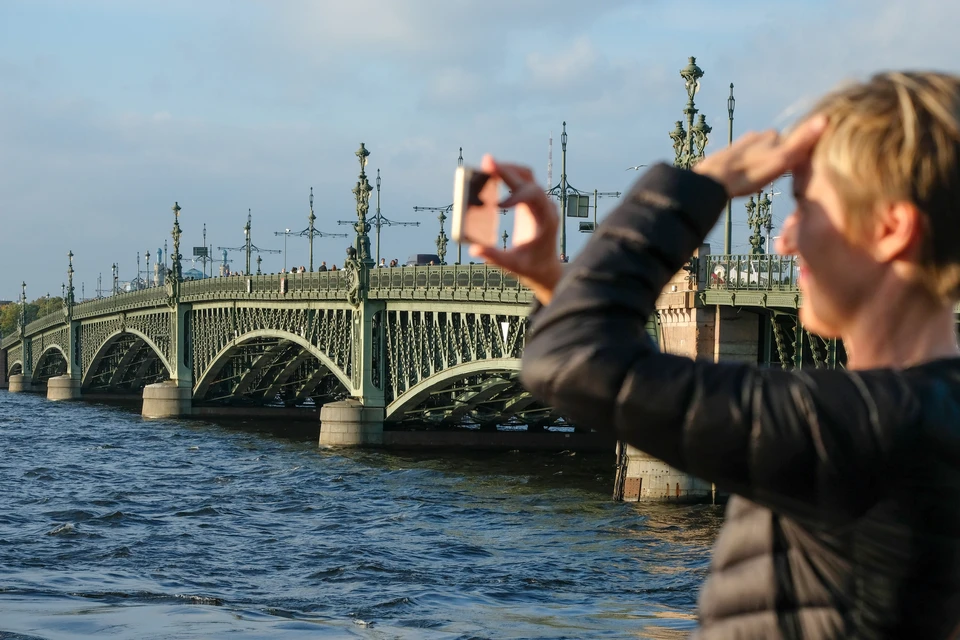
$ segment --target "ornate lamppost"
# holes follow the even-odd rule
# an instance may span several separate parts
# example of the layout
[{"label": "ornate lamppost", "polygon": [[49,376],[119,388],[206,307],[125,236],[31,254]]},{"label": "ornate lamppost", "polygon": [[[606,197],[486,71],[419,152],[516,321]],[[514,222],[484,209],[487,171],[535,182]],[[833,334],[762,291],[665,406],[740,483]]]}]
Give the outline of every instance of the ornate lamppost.
[{"label": "ornate lamppost", "polygon": [[19,328],[21,336],[23,335],[25,329],[26,323],[27,297],[26,299],[26,284],[24,280],[22,283],[21,304],[19,324]]},{"label": "ornate lamppost", "polygon": [[771,209],[772,201],[769,195],[762,191],[757,194],[755,202],[753,195],[751,196],[745,206],[748,214],[748,225],[750,226],[752,233],[749,240],[752,248],[750,252],[754,255],[762,255],[766,253],[764,248],[765,240],[761,234],[763,229],[768,228],[772,228],[772,220]]},{"label": "ornate lamppost", "polygon": [[[308,218],[309,226],[308,225],[309,263],[309,271],[313,273],[313,244],[315,223],[316,217],[314,213],[314,196],[312,187],[310,187],[309,204],[309,208],[310,210]],[[258,264],[258,274],[259,272],[259,262]]]},{"label": "ornate lamppost", "polygon": [[687,124],[686,129],[681,121],[677,121],[674,129],[669,135],[672,141],[675,154],[674,165],[681,168],[691,169],[704,155],[709,135],[713,130],[705,121],[705,117],[702,113],[697,117],[699,111],[695,106],[694,97],[699,90],[700,80],[705,73],[696,65],[696,58],[691,56],[687,66],[681,70],[680,74],[684,81],[688,97],[688,101],[683,111],[686,117]]},{"label": "ornate lamppost", "polygon": [[360,263],[369,269],[374,264],[370,251],[370,242],[369,233],[371,226],[367,220],[367,214],[369,210],[369,201],[372,188],[367,178],[365,170],[370,153],[362,142],[356,154],[360,164],[360,173],[353,192],[356,198],[358,218],[354,226],[356,233],[355,245],[356,255]]},{"label": "ornate lamppost", "polygon": [[[725,219],[724,244],[724,254],[729,255],[731,250],[732,238],[732,199],[728,201]],[[733,127],[735,103],[734,92],[734,84],[730,83],[730,94],[727,101],[728,111],[728,146],[732,145],[733,137]]]},{"label": "ornate lamppost", "polygon": [[[312,187],[311,186],[309,199],[310,209],[310,213],[308,217],[309,225],[307,229],[299,232],[292,232],[289,228],[282,232],[275,232],[276,236],[285,235],[284,255],[285,255],[284,261],[286,269],[286,246],[287,236],[291,235],[298,236],[307,236],[309,241],[309,270],[313,272],[313,239],[316,237],[336,237],[347,238],[349,234],[330,233],[320,232],[315,229],[315,217],[313,207],[314,200]],[[353,221],[341,221],[341,224],[353,224]]]},{"label": "ornate lamppost", "polygon": [[[561,220],[560,227],[560,252],[566,259],[567,255],[566,244],[566,217],[586,218],[590,207],[588,193],[579,190],[569,183],[566,172],[566,161],[568,136],[566,130],[566,124],[564,120],[561,136],[561,174],[559,183],[548,189],[545,193],[559,199]],[[581,233],[593,233],[596,227],[596,211],[597,199],[602,196],[620,197],[620,192],[600,192],[595,189],[594,212],[594,219],[593,223],[581,221],[579,225]]]},{"label": "ornate lamppost", "polygon": [[67,272],[68,278],[68,284],[66,290],[65,303],[69,313],[72,309],[75,302],[75,291],[73,283],[74,268],[73,267],[73,259],[74,255],[71,250],[67,253],[68,259],[68,268]]},{"label": "ornate lamppost", "polygon": [[245,241],[245,247],[246,265],[245,274],[248,275],[251,273],[251,241],[252,219],[252,211],[248,207],[248,218],[244,227]]},{"label": "ornate lamppost", "polygon": [[[420,222],[403,222],[390,220],[382,215],[380,205],[381,178],[380,173],[380,169],[378,168],[375,182],[377,195],[376,206],[376,212],[373,218],[373,226],[376,232],[376,257],[375,262],[378,266],[381,260],[380,241],[381,228],[384,226],[420,226]],[[461,249],[458,246],[458,260],[459,262]],[[462,149],[461,147],[460,163],[462,164]],[[441,220],[441,234],[443,231],[443,223]]]},{"label": "ornate lamppost", "polygon": [[172,233],[172,237],[174,245],[172,258],[173,274],[174,283],[179,283],[182,279],[182,273],[181,262],[182,256],[179,250],[179,246],[181,234],[181,229],[179,223],[179,214],[181,209],[176,201],[172,208],[175,218]]},{"label": "ornate lamppost", "polygon": [[117,263],[113,263],[112,267],[113,295],[118,295],[118,268]]},{"label": "ornate lamppost", "polygon": [[150,287],[151,285],[150,262],[151,254],[148,249],[145,253],[146,269],[145,268],[146,276],[146,286]]}]

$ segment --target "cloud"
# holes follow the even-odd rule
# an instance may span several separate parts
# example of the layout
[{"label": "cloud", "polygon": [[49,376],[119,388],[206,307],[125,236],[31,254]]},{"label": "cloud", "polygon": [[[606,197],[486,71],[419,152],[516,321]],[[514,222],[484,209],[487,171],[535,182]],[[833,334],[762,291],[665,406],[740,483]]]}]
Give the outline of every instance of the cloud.
[{"label": "cloud", "polygon": [[[0,188],[5,195],[0,246],[0,299],[14,296],[25,268],[39,290],[56,290],[65,266],[57,256],[73,247],[79,275],[89,282],[115,259],[130,266],[137,250],[154,249],[169,234],[171,202],[180,201],[186,237],[196,244],[204,221],[215,245],[238,246],[247,207],[253,208],[256,242],[271,248],[272,230],[306,224],[306,199],[310,185],[318,196],[320,224],[325,231],[344,231],[335,223],[354,215],[355,150],[362,139],[371,151],[371,182],[378,166],[383,170],[383,208],[390,219],[422,221],[420,229],[391,228],[382,238],[385,252],[399,256],[430,246],[437,230],[435,216],[412,211],[414,205],[446,205],[459,147],[470,164],[487,151],[533,165],[538,176],[545,177],[548,134],[554,133],[554,177],[560,170],[560,122],[568,121],[570,180],[582,190],[624,190],[637,175],[624,167],[670,158],[668,131],[679,117],[686,97],[678,73],[692,52],[707,73],[696,102],[714,129],[711,147],[725,143],[728,83],[737,84],[736,132],[788,120],[786,110],[824,92],[839,81],[891,66],[955,68],[959,47],[952,28],[960,18],[960,6],[929,0],[772,3],[755,0],[721,3],[710,0],[584,3],[578,0],[392,1],[284,0],[141,3],[101,0],[92,3],[22,2],[8,12],[10,37],[0,44]],[[342,240],[322,241],[319,250],[342,256]],[[55,257],[37,260],[38,237]],[[745,237],[740,203],[735,208],[738,235]],[[574,250],[586,239],[571,233]],[[306,248],[290,240],[291,255]],[[601,214],[616,201],[601,201]]]}]

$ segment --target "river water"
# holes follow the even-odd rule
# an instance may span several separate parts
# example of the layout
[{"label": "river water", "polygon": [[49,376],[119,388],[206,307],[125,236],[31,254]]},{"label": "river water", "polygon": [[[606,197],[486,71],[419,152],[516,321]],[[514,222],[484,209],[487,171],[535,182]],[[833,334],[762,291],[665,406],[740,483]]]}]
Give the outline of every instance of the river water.
[{"label": "river water", "polygon": [[52,403],[39,396],[0,392],[0,640],[98,638],[282,638],[684,638],[694,626],[696,592],[706,573],[710,549],[723,517],[720,507],[612,503],[612,454],[406,454],[366,451],[333,452],[318,449],[314,439],[284,437],[268,431],[196,421],[144,420],[130,410],[85,403]]}]

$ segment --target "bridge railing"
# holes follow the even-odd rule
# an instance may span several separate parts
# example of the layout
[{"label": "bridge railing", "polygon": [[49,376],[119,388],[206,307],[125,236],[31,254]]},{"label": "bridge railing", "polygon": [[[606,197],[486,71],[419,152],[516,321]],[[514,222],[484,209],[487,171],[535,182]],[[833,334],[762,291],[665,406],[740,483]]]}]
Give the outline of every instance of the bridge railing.
[{"label": "bridge railing", "polygon": [[25,335],[30,335],[38,333],[50,327],[64,323],[66,316],[66,309],[59,309],[43,316],[27,324],[25,330]]},{"label": "bridge railing", "polygon": [[200,280],[186,281],[181,284],[181,301],[190,302],[202,300],[244,298],[263,300],[303,299],[318,298],[346,298],[346,293],[349,288],[345,270],[337,271],[233,276],[216,277]]},{"label": "bridge railing", "polygon": [[738,255],[711,255],[705,255],[706,263],[706,287],[710,289],[764,291],[798,291],[799,264],[795,256],[742,254]]},{"label": "bridge railing", "polygon": [[505,301],[528,302],[532,300],[532,292],[521,284],[516,276],[491,265],[482,264],[478,265],[458,265],[375,268],[370,272],[370,295],[375,298],[412,297],[443,292],[453,298],[476,299],[497,299]]},{"label": "bridge railing", "polygon": [[0,349],[5,349],[9,347],[14,344],[18,343],[20,339],[19,333],[12,333],[4,337],[0,341]]},{"label": "bridge railing", "polygon": [[88,301],[75,305],[73,309],[73,319],[79,319],[121,311],[143,308],[165,304],[167,300],[167,293],[165,287],[152,287],[144,289],[118,293],[115,295]]}]

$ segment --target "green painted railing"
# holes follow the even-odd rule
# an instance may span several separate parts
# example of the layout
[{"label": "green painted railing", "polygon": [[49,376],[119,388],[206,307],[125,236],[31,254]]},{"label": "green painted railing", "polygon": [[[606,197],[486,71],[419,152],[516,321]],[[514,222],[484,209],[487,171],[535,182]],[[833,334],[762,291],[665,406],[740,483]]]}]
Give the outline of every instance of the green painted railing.
[{"label": "green painted railing", "polygon": [[152,287],[128,292],[121,292],[116,295],[88,301],[75,305],[73,309],[73,319],[80,319],[122,311],[159,306],[167,302],[167,290],[163,287]]},{"label": "green painted railing", "polygon": [[795,256],[741,254],[743,255],[704,255],[706,263],[706,289],[746,291],[779,291],[794,292],[798,291],[799,264]]},{"label": "green painted railing", "polygon": [[18,333],[13,333],[9,335],[4,337],[0,341],[0,349],[5,349],[15,344],[19,343],[20,338]]},{"label": "green painted railing", "polygon": [[228,276],[181,282],[180,300],[184,302],[194,302],[223,299],[281,300],[294,299],[345,299],[348,286],[345,270],[323,272]]},{"label": "green painted railing", "polygon": [[52,312],[37,319],[32,322],[28,323],[25,329],[25,334],[32,335],[40,332],[49,327],[65,323],[66,309],[60,309]]},{"label": "green painted railing", "polygon": [[376,268],[370,272],[370,297],[378,299],[405,298],[416,298],[482,300],[495,300],[505,302],[527,303],[532,301],[532,292],[521,284],[516,276],[505,272],[496,266],[482,265],[458,265]]}]

